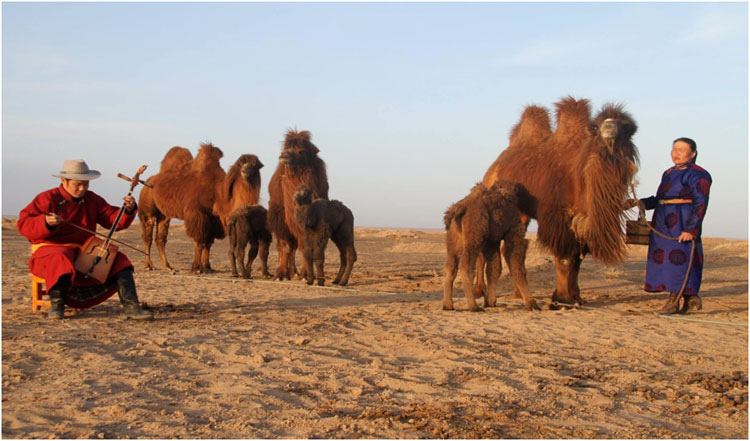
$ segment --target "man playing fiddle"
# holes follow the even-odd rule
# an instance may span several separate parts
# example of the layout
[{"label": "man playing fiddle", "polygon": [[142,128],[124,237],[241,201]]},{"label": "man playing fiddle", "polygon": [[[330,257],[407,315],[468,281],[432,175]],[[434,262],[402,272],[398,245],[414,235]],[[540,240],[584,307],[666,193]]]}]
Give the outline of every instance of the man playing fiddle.
[{"label": "man playing fiddle", "polygon": [[[128,319],[153,320],[153,313],[142,309],[138,300],[133,274],[133,266],[127,257],[118,251],[115,256],[105,284],[102,284],[75,270],[74,263],[81,252],[81,245],[89,239],[98,224],[107,229],[112,228],[120,208],[109,204],[100,196],[88,190],[90,180],[100,177],[101,173],[90,169],[84,160],[65,160],[60,175],[51,175],[61,179],[60,186],[40,193],[19,215],[18,231],[32,243],[32,252],[29,262],[30,272],[45,279],[51,305],[48,317],[61,320],[64,316],[64,304],[80,309],[93,306],[107,299],[117,291],[123,308],[122,317]],[[115,229],[119,230],[126,229],[135,218],[137,207],[133,196],[124,196],[124,212]]]}]

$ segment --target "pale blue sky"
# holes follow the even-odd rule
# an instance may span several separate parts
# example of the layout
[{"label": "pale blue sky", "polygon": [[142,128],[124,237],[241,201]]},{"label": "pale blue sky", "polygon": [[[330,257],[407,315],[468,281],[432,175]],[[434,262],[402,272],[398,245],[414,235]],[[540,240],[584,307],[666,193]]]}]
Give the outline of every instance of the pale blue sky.
[{"label": "pale blue sky", "polygon": [[255,153],[264,162],[262,204],[267,205],[267,183],[276,166],[283,135],[290,126],[311,131],[329,170],[330,195],[352,208],[357,226],[441,228],[443,210],[468,192],[508,143],[508,133],[528,103],[548,106],[566,95],[589,98],[595,111],[609,101],[622,102],[640,126],[635,138],[642,160],[637,191],[641,197],[654,194],[662,173],[670,164],[671,140],[685,135],[698,141],[699,162],[714,178],[704,237],[748,238],[748,7],[746,3],[79,3],[2,3],[2,215],[16,215],[36,194],[57,184],[52,176],[66,159],[81,157],[105,175],[92,183],[92,189],[117,205],[128,188],[115,174],[131,174],[142,164],[149,165],[146,176],[157,172],[161,158],[171,146],[182,145],[195,153],[200,141],[211,141],[225,152],[222,165],[226,170],[241,153]]}]

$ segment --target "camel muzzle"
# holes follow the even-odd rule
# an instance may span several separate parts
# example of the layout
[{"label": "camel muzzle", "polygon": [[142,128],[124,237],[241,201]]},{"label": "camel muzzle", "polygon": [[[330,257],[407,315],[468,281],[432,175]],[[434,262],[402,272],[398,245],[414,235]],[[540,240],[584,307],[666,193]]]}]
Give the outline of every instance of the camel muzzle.
[{"label": "camel muzzle", "polygon": [[612,140],[616,138],[619,130],[619,125],[617,121],[611,118],[608,118],[602,123],[599,131],[602,139],[606,141],[608,140]]}]

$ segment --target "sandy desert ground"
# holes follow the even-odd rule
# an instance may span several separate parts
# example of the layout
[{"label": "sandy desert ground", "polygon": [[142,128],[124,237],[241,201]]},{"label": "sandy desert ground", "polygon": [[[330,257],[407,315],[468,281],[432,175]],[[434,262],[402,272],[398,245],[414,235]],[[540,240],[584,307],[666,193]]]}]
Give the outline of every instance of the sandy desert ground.
[{"label": "sandy desert ground", "polygon": [[[456,311],[441,311],[442,268],[444,257],[443,232],[357,228],[356,244],[359,257],[349,288],[309,287],[301,282],[230,279],[227,240],[218,241],[212,252],[213,275],[191,275],[192,244],[179,224],[171,229],[167,252],[178,273],[143,270],[142,255],[127,252],[136,265],[140,298],[157,316],[150,324],[119,320],[117,298],[82,312],[68,311],[64,322],[47,321],[42,313],[31,313],[27,262],[30,245],[17,233],[13,219],[2,221],[2,437],[13,438],[748,438],[748,242],[705,238],[704,311],[674,319],[654,315],[666,297],[642,292],[646,247],[632,246],[625,265],[609,268],[587,259],[583,265],[581,283],[586,306],[570,310],[527,312],[512,298],[510,282],[505,273],[498,287],[500,305],[475,314],[467,311],[462,292],[455,291]],[[532,246],[527,261],[530,287],[543,308],[548,302],[555,278],[551,257]],[[136,224],[118,237],[140,246],[140,227]],[[330,283],[339,260],[331,245],[326,267]],[[270,268],[276,268],[276,250],[272,247]]]}]

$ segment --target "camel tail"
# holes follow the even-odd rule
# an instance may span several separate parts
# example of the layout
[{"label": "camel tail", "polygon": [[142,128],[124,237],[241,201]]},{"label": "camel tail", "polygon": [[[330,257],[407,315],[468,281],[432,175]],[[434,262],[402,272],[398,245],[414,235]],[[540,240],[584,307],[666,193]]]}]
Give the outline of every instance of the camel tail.
[{"label": "camel tail", "polygon": [[462,205],[458,204],[454,204],[445,212],[444,219],[444,223],[446,230],[450,229],[450,225],[454,220],[460,233],[462,229],[462,219],[466,212],[466,207]]}]

